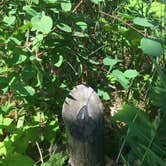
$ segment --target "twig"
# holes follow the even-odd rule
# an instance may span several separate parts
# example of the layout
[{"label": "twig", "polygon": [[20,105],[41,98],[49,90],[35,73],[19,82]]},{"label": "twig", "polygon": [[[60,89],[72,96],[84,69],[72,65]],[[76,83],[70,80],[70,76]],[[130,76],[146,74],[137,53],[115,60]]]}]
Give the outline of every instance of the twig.
[{"label": "twig", "polygon": [[80,0],[80,2],[76,5],[72,11],[72,13],[76,12],[76,11],[81,5],[84,1],[85,0]]},{"label": "twig", "polygon": [[38,149],[40,157],[40,160],[42,164],[44,163],[42,153],[39,145],[37,141],[36,140],[36,145]]},{"label": "twig", "polygon": [[100,11],[98,12],[104,15],[112,18],[119,21],[120,22],[124,24],[130,28],[134,30],[138,33],[145,37],[148,37],[150,35],[146,34],[143,33],[137,29],[132,25],[126,22],[120,18],[116,16],[106,13],[102,11]]}]

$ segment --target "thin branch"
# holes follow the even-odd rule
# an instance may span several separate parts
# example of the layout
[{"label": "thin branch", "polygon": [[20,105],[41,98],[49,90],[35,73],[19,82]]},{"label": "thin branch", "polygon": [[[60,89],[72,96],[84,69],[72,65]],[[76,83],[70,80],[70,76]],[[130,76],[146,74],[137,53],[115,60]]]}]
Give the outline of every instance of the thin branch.
[{"label": "thin branch", "polygon": [[84,1],[85,0],[80,0],[78,4],[76,5],[72,11],[72,13],[76,12],[76,11],[81,5]]},{"label": "thin branch", "polygon": [[42,164],[44,163],[42,153],[39,145],[37,141],[36,140],[36,145],[38,149],[40,157],[40,160]]},{"label": "thin branch", "polygon": [[150,35],[146,34],[145,34],[140,31],[132,25],[126,22],[120,18],[116,16],[106,13],[102,11],[100,11],[98,12],[104,15],[112,18],[116,20],[117,20],[130,28],[134,30],[138,33],[145,37],[148,37]]}]

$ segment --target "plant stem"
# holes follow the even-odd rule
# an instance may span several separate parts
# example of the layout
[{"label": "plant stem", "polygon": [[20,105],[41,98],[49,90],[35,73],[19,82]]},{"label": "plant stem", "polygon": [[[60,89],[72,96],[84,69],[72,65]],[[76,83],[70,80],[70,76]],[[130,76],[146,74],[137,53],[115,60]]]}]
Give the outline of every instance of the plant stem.
[{"label": "plant stem", "polygon": [[44,163],[42,153],[38,142],[36,140],[36,145],[38,149],[40,157],[40,160],[42,164]]},{"label": "plant stem", "polygon": [[148,37],[149,35],[143,33],[136,28],[132,25],[126,22],[120,18],[116,16],[106,13],[102,11],[99,11],[100,13],[104,15],[112,18],[116,20],[117,20],[130,28],[134,30],[138,33],[145,37]]}]

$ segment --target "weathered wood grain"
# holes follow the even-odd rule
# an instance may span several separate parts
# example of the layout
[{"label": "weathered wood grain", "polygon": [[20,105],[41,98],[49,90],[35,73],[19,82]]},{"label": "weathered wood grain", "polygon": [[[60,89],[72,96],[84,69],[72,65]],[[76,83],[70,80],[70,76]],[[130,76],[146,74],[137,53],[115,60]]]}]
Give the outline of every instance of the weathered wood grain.
[{"label": "weathered wood grain", "polygon": [[84,85],[78,85],[70,92],[63,105],[62,115],[66,126],[68,136],[68,140],[70,155],[69,164],[72,166],[103,166],[104,161],[103,142],[103,107],[101,102],[99,98],[92,88],[88,87]]}]

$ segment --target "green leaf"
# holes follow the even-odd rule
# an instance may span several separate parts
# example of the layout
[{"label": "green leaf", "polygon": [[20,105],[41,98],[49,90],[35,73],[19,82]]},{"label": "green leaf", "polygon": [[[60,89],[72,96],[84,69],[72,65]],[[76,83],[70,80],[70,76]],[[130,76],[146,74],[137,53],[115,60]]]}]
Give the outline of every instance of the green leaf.
[{"label": "green leaf", "polygon": [[10,26],[14,24],[16,19],[16,17],[14,16],[6,16],[3,18],[3,22],[4,22],[8,25],[6,26]]},{"label": "green leaf", "polygon": [[160,42],[157,41],[157,39],[149,38],[145,38],[145,37],[141,39],[141,41],[140,45],[143,52],[144,53],[149,55],[150,56],[156,57],[162,55],[163,53],[163,49],[160,43]]},{"label": "green leaf", "polygon": [[0,74],[3,73],[10,71],[8,70],[10,69],[6,66],[4,67],[0,67]]},{"label": "green leaf", "polygon": [[83,31],[87,29],[87,23],[80,21],[75,23],[77,24],[76,25],[80,26],[78,27],[81,28]]},{"label": "green leaf", "polygon": [[53,25],[53,21],[52,21],[51,17],[47,16],[46,17],[44,11],[43,13],[33,17],[31,20],[33,27],[34,30],[37,30],[45,34],[48,34],[51,30]]},{"label": "green leaf", "polygon": [[139,110],[136,108],[132,106],[128,105],[123,105],[123,108],[117,112],[114,116],[114,119],[118,121],[124,122],[128,124],[132,124],[133,120],[138,112]]},{"label": "green leaf", "polygon": [[35,11],[35,10],[30,7],[32,6],[27,5],[23,7],[23,10],[27,12],[25,13],[27,13],[32,16],[35,16],[39,14],[39,13]]},{"label": "green leaf", "polygon": [[39,0],[32,0],[32,2],[38,5],[39,4]]},{"label": "green leaf", "polygon": [[19,55],[17,62],[14,64],[20,64],[24,62],[25,60],[26,62],[27,56],[25,55]]},{"label": "green leaf", "polygon": [[127,80],[123,73],[119,70],[113,70],[112,72],[113,76],[117,79],[124,89],[127,90],[129,86],[129,83],[128,78]]},{"label": "green leaf", "polygon": [[83,32],[74,32],[73,36],[80,37],[88,37],[88,34]]},{"label": "green leaf", "polygon": [[35,94],[35,90],[30,86],[27,85],[26,87],[24,84],[20,83],[14,83],[16,84],[12,85],[13,91],[15,91],[17,94],[18,95],[23,97],[28,96],[33,96]]},{"label": "green leaf", "polygon": [[107,66],[110,66],[109,71],[111,71],[114,65],[116,65],[118,63],[118,59],[117,58],[113,59],[111,57],[107,57],[103,59],[103,64]]},{"label": "green leaf", "polygon": [[14,119],[9,118],[5,118],[1,115],[3,114],[0,114],[0,126],[9,126],[13,120]]},{"label": "green leaf", "polygon": [[106,101],[110,100],[110,96],[109,96],[108,92],[104,91],[100,89],[98,89],[97,93],[101,98],[102,96],[102,99]]},{"label": "green leaf", "polygon": [[35,94],[35,90],[30,86],[25,86],[24,88],[27,92],[28,95],[33,96]]},{"label": "green leaf", "polygon": [[[150,6],[149,12],[152,13],[159,18],[166,16],[165,15],[165,8],[166,0],[161,0],[159,1],[161,2],[154,1],[151,3],[151,8]],[[163,1],[163,4],[161,3]]]},{"label": "green leaf", "polygon": [[67,12],[71,11],[72,5],[71,6],[71,1],[69,0],[63,0],[61,3],[61,5],[62,11]]},{"label": "green leaf", "polygon": [[63,166],[65,162],[68,157],[64,152],[59,152],[51,156],[49,160],[41,165],[42,166],[50,166],[54,165],[59,166]]},{"label": "green leaf", "polygon": [[[13,151],[14,147],[13,147],[11,139],[7,136],[3,141],[2,143],[0,140],[0,156],[7,156],[13,153]],[[2,163],[5,165],[3,165],[4,166],[9,166],[7,165],[6,165],[3,163],[5,163],[5,161]]]},{"label": "green leaf", "polygon": [[91,0],[92,3],[99,4],[100,2],[104,2],[104,0]]},{"label": "green leaf", "polygon": [[139,25],[145,27],[154,27],[154,26],[150,21],[145,18],[144,18],[137,17],[133,20],[134,24]]},{"label": "green leaf", "polygon": [[10,156],[9,156],[4,160],[3,165],[4,166],[18,166],[22,165],[27,166],[33,166],[34,165],[34,161],[30,158],[27,156],[20,154],[15,153],[13,154]]},{"label": "green leaf", "polygon": [[10,112],[8,111],[12,110],[13,106],[15,106],[15,105],[14,101],[13,103],[10,103],[3,106],[4,105],[0,106],[0,110],[5,113]]},{"label": "green leaf", "polygon": [[64,56],[60,55],[59,56],[58,62],[54,64],[55,66],[59,68],[62,64],[63,62],[63,57]]},{"label": "green leaf", "polygon": [[69,32],[73,32],[72,31],[71,27],[66,24],[62,23],[61,23],[57,25],[57,29],[58,28],[63,31],[66,32],[71,33]]},{"label": "green leaf", "polygon": [[124,72],[124,76],[130,79],[131,78],[136,78],[134,77],[138,76],[139,73],[135,70],[129,69]]}]

